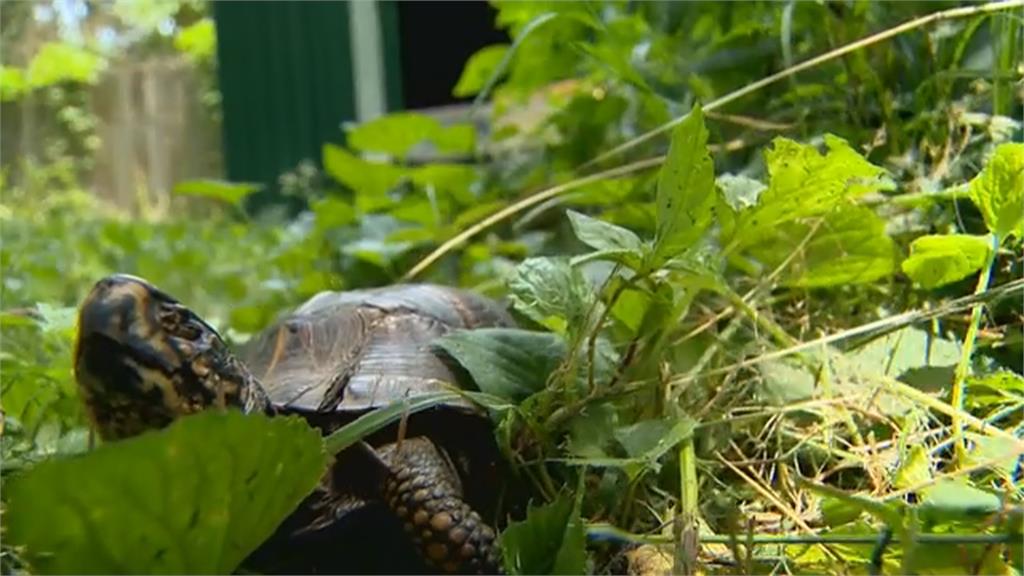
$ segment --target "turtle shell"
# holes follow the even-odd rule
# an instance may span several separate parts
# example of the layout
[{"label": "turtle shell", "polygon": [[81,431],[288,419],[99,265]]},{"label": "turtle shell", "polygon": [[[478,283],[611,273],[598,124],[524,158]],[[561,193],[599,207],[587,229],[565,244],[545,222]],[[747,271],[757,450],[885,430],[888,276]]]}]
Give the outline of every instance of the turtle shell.
[{"label": "turtle shell", "polygon": [[241,357],[264,386],[272,402],[280,409],[298,413],[362,412],[381,407],[397,400],[425,393],[444,390],[463,381],[456,366],[432,344],[436,339],[456,329],[514,326],[513,320],[497,302],[470,292],[448,287],[424,284],[411,284],[372,289],[320,293],[265,330],[241,351]]}]

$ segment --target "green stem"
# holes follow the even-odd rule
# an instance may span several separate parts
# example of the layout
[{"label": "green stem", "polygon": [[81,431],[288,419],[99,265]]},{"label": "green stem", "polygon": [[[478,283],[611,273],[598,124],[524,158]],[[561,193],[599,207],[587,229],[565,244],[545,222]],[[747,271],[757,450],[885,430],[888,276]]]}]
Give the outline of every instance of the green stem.
[{"label": "green stem", "polygon": [[[972,307],[970,320],[961,351],[961,356],[955,370],[952,391],[951,405],[956,411],[952,416],[952,432],[956,454],[957,466],[966,461],[966,449],[964,441],[962,415],[965,397],[965,381],[970,366],[970,362],[981,319],[982,304],[978,303]],[[1000,243],[998,235],[990,234],[990,248],[978,279],[974,294],[979,294],[987,290],[990,281],[992,269]]]},{"label": "green stem", "polygon": [[681,533],[676,535],[676,542],[675,565],[681,567],[683,574],[692,574],[696,572],[696,552],[699,544],[691,540],[697,537],[697,518],[699,513],[698,502],[698,483],[696,469],[696,454],[692,434],[679,446],[680,486],[680,497]]}]

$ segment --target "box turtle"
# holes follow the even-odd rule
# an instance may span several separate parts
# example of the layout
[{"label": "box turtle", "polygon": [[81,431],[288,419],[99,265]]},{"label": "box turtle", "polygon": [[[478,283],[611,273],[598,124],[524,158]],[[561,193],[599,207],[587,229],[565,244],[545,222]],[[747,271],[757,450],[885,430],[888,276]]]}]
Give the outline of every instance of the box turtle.
[{"label": "box turtle", "polygon": [[[469,292],[435,285],[403,285],[374,289],[319,293],[232,353],[216,330],[177,300],[140,278],[114,274],[99,281],[80,306],[75,375],[93,425],[104,440],[117,440],[170,424],[175,418],[216,406],[236,407],[248,413],[298,414],[326,434],[361,415],[397,400],[467,382],[468,375],[431,343],[453,329],[512,326],[512,319],[498,303]],[[501,562],[494,529],[483,520],[495,507],[500,460],[488,417],[468,403],[455,402],[414,414],[400,424],[384,430],[339,454],[318,487],[274,536],[287,547],[303,534],[322,533],[372,505],[385,512],[398,528],[394,531],[428,571],[451,573],[500,573]],[[334,542],[319,539],[317,553],[335,557],[335,563],[308,569],[322,572],[371,571],[374,565],[360,564],[353,557],[378,538],[359,523]],[[256,551],[264,571],[298,572],[297,564],[272,566],[275,553]],[[376,568],[410,573],[413,569],[393,558]]]}]

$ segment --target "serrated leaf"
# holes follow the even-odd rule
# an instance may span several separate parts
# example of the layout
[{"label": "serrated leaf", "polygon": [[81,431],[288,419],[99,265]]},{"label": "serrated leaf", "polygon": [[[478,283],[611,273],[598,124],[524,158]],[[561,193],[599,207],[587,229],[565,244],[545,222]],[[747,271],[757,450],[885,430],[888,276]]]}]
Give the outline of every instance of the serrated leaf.
[{"label": "serrated leaf", "polygon": [[564,495],[549,504],[530,508],[524,521],[512,523],[500,536],[501,546],[504,554],[506,571],[510,574],[585,574],[585,532],[572,498]]},{"label": "serrated leaf", "polygon": [[[585,330],[584,321],[594,304],[596,296],[578,268],[571,266],[567,259],[547,257],[527,258],[518,265],[508,283],[510,293],[509,297],[516,309],[540,324],[558,333],[564,334],[570,330]],[[601,311],[595,310],[595,318]]]},{"label": "serrated leaf", "polygon": [[238,206],[246,197],[259,190],[262,186],[258,184],[244,183],[238,183],[216,180],[193,180],[177,183],[173,189],[174,194],[201,197],[221,201],[233,206]]},{"label": "serrated leaf", "polygon": [[1024,143],[1005,143],[998,146],[983,171],[970,182],[970,196],[981,211],[988,228],[1002,240],[1012,234],[1019,238],[1024,237]]},{"label": "serrated leaf", "polygon": [[474,96],[482,90],[507,54],[510,48],[510,44],[496,44],[482,47],[470,57],[465,64],[459,79],[452,91],[453,96],[460,98]]},{"label": "serrated leaf", "polygon": [[551,373],[559,366],[566,354],[566,343],[556,334],[507,328],[481,328],[481,329],[453,331],[434,342],[458,361],[470,374],[481,391],[507,400],[517,402],[544,388]]},{"label": "serrated leaf", "polygon": [[963,279],[981,269],[987,257],[990,247],[989,241],[984,237],[969,235],[927,235],[915,239],[910,246],[910,255],[901,265],[903,272],[923,288],[930,289]]},{"label": "serrated leaf", "polygon": [[232,573],[246,556],[256,549],[314,487],[328,466],[321,435],[297,417],[268,417],[211,411],[180,419],[167,428],[107,445],[81,456],[43,462],[5,485],[7,503],[5,543],[23,546],[33,569],[46,573],[107,573],[111,574],[192,573]]},{"label": "serrated leaf", "polygon": [[713,206],[716,199],[714,177],[714,168],[707,145],[708,136],[701,107],[696,104],[684,121],[675,129],[666,159],[659,175],[657,190],[657,227],[654,244],[654,263],[659,265],[681,253],[698,241],[711,223]]}]

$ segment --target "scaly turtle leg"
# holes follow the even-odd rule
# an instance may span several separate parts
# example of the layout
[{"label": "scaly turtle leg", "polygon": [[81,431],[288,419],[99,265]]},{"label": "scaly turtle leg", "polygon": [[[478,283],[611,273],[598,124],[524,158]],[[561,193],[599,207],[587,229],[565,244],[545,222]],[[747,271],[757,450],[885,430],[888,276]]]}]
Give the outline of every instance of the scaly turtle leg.
[{"label": "scaly turtle leg", "polygon": [[444,573],[496,574],[502,572],[501,557],[494,530],[485,524],[480,516],[463,498],[463,492],[458,473],[450,460],[439,447],[426,437],[413,437],[377,448],[377,452],[391,471],[384,483],[382,497],[389,507],[403,522],[404,528],[428,563]]}]

